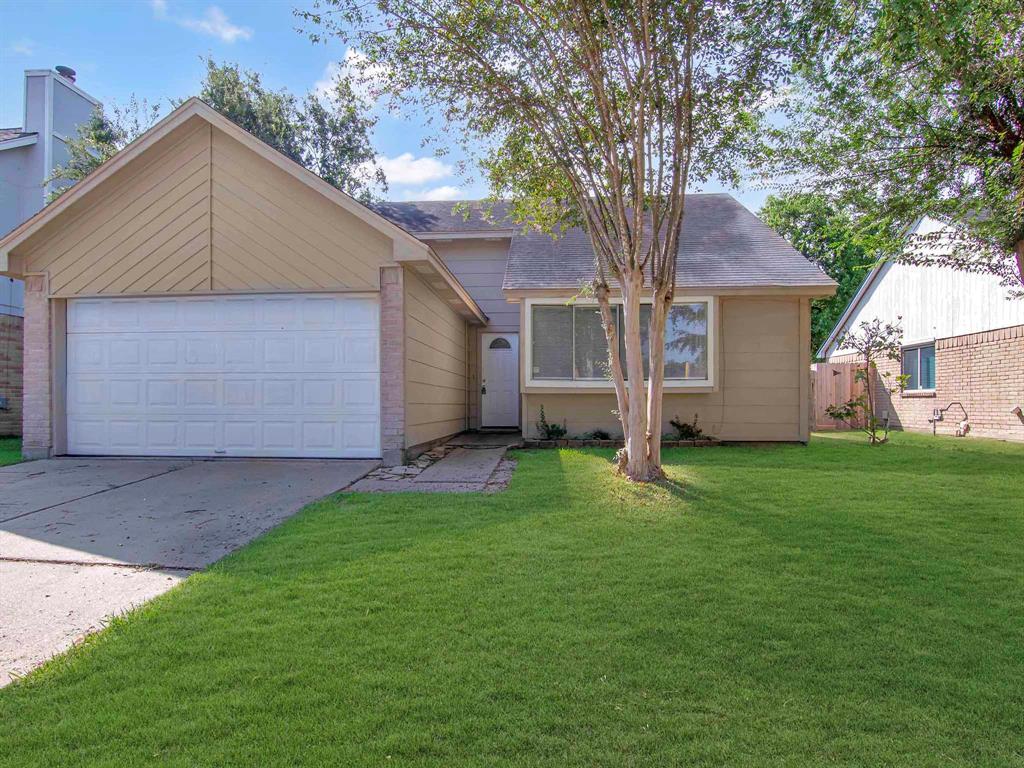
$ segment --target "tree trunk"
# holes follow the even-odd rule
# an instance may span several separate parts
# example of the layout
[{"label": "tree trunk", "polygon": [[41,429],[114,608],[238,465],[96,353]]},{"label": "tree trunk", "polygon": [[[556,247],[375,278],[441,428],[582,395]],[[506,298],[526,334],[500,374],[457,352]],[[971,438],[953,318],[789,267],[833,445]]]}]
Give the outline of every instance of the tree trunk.
[{"label": "tree trunk", "polygon": [[602,322],[608,344],[609,354],[609,365],[616,395],[619,420],[623,430],[623,436],[627,434],[629,426],[628,420],[629,408],[628,396],[623,375],[623,367],[619,349],[619,339],[616,318],[609,300],[609,290],[607,285],[595,285],[595,292],[602,318]]},{"label": "tree trunk", "polygon": [[1024,239],[1020,239],[1016,244],[1015,249],[1015,253],[1018,275],[1022,287],[1024,287]]},{"label": "tree trunk", "polygon": [[660,473],[651,463],[648,441],[647,407],[642,354],[640,309],[643,289],[643,274],[638,270],[621,275],[623,305],[624,337],[625,342],[628,403],[629,410],[626,421],[625,443],[626,457],[624,472],[632,480],[646,482],[657,478]]},{"label": "tree trunk", "polygon": [[666,288],[656,292],[652,305],[649,329],[649,378],[647,399],[648,407],[648,449],[652,471],[659,476],[663,476],[661,465],[661,427],[663,419],[664,356],[664,341],[667,316],[672,300],[670,293]]}]

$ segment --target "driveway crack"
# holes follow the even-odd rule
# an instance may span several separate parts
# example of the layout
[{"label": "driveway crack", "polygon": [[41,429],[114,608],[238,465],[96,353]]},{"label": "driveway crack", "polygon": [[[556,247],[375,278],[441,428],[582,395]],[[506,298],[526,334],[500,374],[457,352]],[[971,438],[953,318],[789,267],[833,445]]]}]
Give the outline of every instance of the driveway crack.
[{"label": "driveway crack", "polygon": [[173,467],[164,471],[121,484],[108,487],[75,498],[63,500],[57,503],[31,510],[6,518],[0,519],[0,524],[7,523],[27,516],[59,507],[101,494],[140,483],[178,471],[190,465],[190,464]]}]

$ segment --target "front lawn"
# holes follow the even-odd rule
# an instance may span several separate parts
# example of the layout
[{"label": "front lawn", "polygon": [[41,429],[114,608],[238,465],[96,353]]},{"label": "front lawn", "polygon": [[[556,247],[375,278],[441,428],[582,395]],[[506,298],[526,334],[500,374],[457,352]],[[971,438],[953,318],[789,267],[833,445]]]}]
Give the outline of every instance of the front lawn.
[{"label": "front lawn", "polygon": [[22,460],[21,451],[21,438],[9,437],[0,437],[0,466],[4,466],[20,462]]},{"label": "front lawn", "polygon": [[666,453],[672,485],[637,489],[611,476],[608,451],[524,451],[509,491],[495,495],[359,495],[322,502],[23,681],[0,692],[0,764],[15,766],[93,765],[394,766],[1021,766],[1024,760],[1024,445],[896,434],[892,445],[872,449],[855,436],[817,436],[810,446],[682,449]]}]

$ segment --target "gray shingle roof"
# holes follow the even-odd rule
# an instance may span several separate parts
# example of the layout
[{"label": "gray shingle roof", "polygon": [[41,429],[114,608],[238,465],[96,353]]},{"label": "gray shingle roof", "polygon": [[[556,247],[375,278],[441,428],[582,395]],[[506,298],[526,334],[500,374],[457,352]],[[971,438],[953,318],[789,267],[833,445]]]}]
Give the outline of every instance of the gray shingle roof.
[{"label": "gray shingle roof", "polygon": [[[834,282],[729,194],[688,194],[677,264],[677,285],[689,288],[734,287],[830,287]],[[555,240],[544,234],[516,229],[512,237],[503,284],[504,290],[520,290],[554,288],[577,288],[594,277],[594,258],[589,238],[581,228],[572,228]],[[490,222],[480,214],[480,202],[470,202],[471,215],[468,221],[460,214],[453,214],[453,202],[428,202],[424,203],[385,203],[375,207],[378,212],[414,233],[462,232],[513,228],[513,224],[497,217],[505,215],[504,206],[497,207]]]},{"label": "gray shingle roof", "polygon": [[[492,205],[479,201],[420,201],[416,202],[383,202],[370,204],[374,211],[414,234],[454,233],[484,231],[507,231],[516,227],[507,217],[507,205],[501,201]],[[456,206],[463,206],[468,209],[466,213],[454,210]]]}]

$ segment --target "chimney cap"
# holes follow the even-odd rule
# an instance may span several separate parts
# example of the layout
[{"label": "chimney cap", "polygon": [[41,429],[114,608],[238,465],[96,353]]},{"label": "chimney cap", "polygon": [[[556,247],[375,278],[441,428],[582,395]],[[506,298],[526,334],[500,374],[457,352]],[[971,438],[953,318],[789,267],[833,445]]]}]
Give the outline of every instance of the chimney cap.
[{"label": "chimney cap", "polygon": [[56,72],[73,83],[76,79],[76,71],[69,67],[61,65],[55,67]]}]

